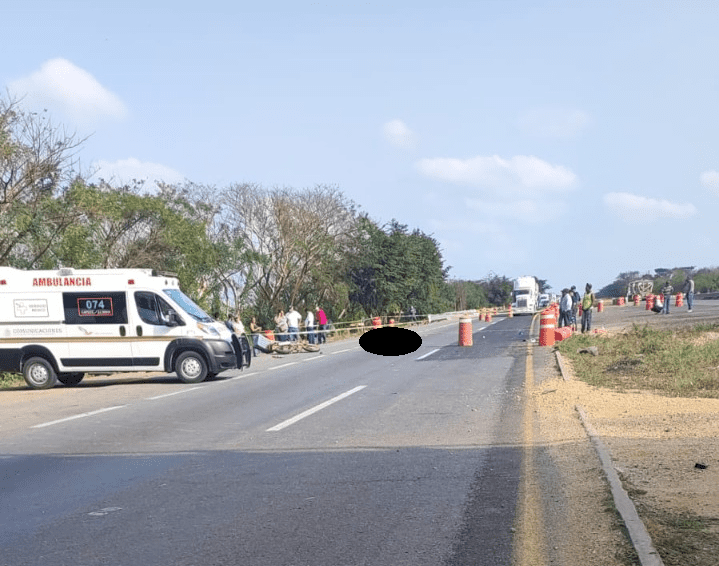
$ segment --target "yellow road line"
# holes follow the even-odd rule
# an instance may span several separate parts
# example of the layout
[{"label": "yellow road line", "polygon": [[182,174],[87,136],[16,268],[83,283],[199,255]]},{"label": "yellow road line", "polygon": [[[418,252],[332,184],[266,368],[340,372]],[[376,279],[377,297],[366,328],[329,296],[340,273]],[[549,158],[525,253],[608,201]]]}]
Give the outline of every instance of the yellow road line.
[{"label": "yellow road line", "polygon": [[[543,566],[548,563],[544,533],[540,491],[534,466],[534,445],[533,422],[534,408],[531,395],[534,385],[533,360],[532,342],[528,340],[525,375],[525,401],[523,406],[522,425],[523,446],[522,469],[518,494],[513,551],[514,564],[518,566]],[[529,333],[531,337],[536,320],[536,316],[532,321]]]}]

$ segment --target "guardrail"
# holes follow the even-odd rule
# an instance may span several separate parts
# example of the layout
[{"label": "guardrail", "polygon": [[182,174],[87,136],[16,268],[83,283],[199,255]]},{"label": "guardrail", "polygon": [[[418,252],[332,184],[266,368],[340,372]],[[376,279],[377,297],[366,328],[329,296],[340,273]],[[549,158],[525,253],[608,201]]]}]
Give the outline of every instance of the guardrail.
[{"label": "guardrail", "polygon": [[[438,314],[418,315],[404,315],[375,317],[380,319],[379,325],[374,323],[372,318],[343,322],[332,322],[326,329],[320,330],[316,325],[313,331],[308,331],[303,324],[296,334],[302,338],[313,334],[316,339],[321,332],[327,340],[339,340],[361,335],[368,331],[379,326],[384,327],[404,327],[425,325],[444,320],[448,320],[455,317],[474,316],[490,311],[504,312],[504,309],[473,309],[461,311],[452,311]],[[290,341],[293,333],[272,331],[275,341]],[[255,334],[245,333],[251,340],[253,336],[262,336],[267,338],[267,330]]]}]

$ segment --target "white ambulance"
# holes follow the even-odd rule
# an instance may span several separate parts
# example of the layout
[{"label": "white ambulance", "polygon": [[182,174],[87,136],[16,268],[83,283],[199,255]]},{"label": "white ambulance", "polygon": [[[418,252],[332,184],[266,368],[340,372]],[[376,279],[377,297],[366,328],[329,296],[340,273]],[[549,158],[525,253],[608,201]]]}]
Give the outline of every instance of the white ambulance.
[{"label": "white ambulance", "polygon": [[87,373],[163,371],[176,374],[184,383],[198,383],[223,371],[243,366],[243,353],[238,340],[225,325],[214,320],[181,291],[176,277],[146,269],[75,270],[66,268],[55,271],[26,271],[0,266],[0,371],[21,372],[30,388],[49,389],[59,381],[66,385],[77,385]]}]

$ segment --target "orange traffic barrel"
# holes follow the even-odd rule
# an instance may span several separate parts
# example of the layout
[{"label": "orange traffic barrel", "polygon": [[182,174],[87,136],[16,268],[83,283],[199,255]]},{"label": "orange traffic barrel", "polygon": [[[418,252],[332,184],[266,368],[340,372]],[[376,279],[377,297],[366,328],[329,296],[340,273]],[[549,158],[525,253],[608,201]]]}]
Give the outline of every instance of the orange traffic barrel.
[{"label": "orange traffic barrel", "polygon": [[598,301],[597,312],[603,312],[603,309],[604,305],[602,300]]},{"label": "orange traffic barrel", "polygon": [[472,323],[471,318],[461,318],[459,324],[459,346],[473,346],[472,335]]},{"label": "orange traffic barrel", "polygon": [[508,316],[509,318],[513,318],[514,315],[513,314],[511,302],[508,307]]},{"label": "orange traffic barrel", "polygon": [[372,325],[374,328],[378,328],[381,327],[381,318],[379,317],[374,317],[372,320]]},{"label": "orange traffic barrel", "polygon": [[646,305],[645,310],[652,310],[652,309],[654,305],[654,295],[650,294],[646,296]]},{"label": "orange traffic barrel", "polygon": [[637,295],[634,295],[634,306],[639,306],[641,300],[641,296],[639,294],[635,294]]},{"label": "orange traffic barrel", "polygon": [[555,342],[555,336],[554,332],[555,328],[555,318],[553,310],[548,309],[541,312],[540,323],[539,346],[552,346]]},{"label": "orange traffic barrel", "polygon": [[623,297],[619,297],[618,301],[618,305],[620,306],[624,306],[625,304],[625,298]]},{"label": "orange traffic barrel", "polygon": [[681,292],[676,294],[676,300],[675,305],[676,307],[680,307],[683,306],[683,295]]},{"label": "orange traffic barrel", "polygon": [[485,316],[485,322],[491,322],[492,320],[492,314],[488,312]]}]

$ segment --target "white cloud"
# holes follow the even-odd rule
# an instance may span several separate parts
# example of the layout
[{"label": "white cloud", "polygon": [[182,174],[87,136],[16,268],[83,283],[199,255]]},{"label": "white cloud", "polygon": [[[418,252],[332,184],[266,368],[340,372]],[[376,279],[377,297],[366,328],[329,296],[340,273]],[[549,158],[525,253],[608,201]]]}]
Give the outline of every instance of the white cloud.
[{"label": "white cloud", "polygon": [[660,219],[685,219],[695,215],[697,211],[696,207],[689,203],[680,204],[668,201],[644,197],[627,193],[613,193],[604,195],[604,203],[611,211],[623,220],[630,223],[639,222],[650,222]]},{"label": "white cloud", "polygon": [[553,165],[534,156],[521,155],[506,159],[496,156],[479,156],[468,159],[446,158],[425,158],[416,163],[417,169],[423,174],[431,178],[456,184],[475,186],[493,189],[498,192],[533,192],[538,189],[559,191],[571,189],[577,180],[576,176],[570,169],[557,165]]},{"label": "white cloud", "polygon": [[557,107],[545,107],[531,110],[519,118],[518,122],[521,130],[530,135],[541,137],[558,138],[574,138],[589,125],[590,121],[589,115],[582,110]]},{"label": "white cloud", "polygon": [[403,149],[411,149],[415,147],[417,142],[417,138],[414,132],[408,128],[404,122],[398,119],[395,119],[388,122],[383,125],[383,133],[384,137],[390,144]]},{"label": "white cloud", "polygon": [[701,173],[700,179],[701,185],[705,188],[717,193],[719,193],[719,172],[712,170]]},{"label": "white cloud", "polygon": [[78,67],[66,59],[57,58],[46,61],[38,71],[9,83],[8,90],[14,95],[23,99],[23,103],[37,108],[41,107],[59,111],[78,124],[84,126],[92,125],[97,119],[105,118],[122,119],[127,115],[127,108],[120,98],[101,85],[90,73]]},{"label": "white cloud", "polygon": [[128,158],[112,162],[101,160],[93,164],[96,171],[92,178],[103,179],[108,182],[121,185],[128,184],[135,180],[145,180],[145,189],[152,190],[156,187],[155,182],[162,181],[169,183],[181,183],[185,178],[182,174],[164,165],[141,161],[135,158]]},{"label": "white cloud", "polygon": [[567,204],[561,201],[543,202],[531,199],[519,199],[502,202],[491,202],[473,198],[467,198],[465,202],[469,210],[497,220],[510,220],[530,225],[545,225],[549,222],[555,221],[568,211]]}]

